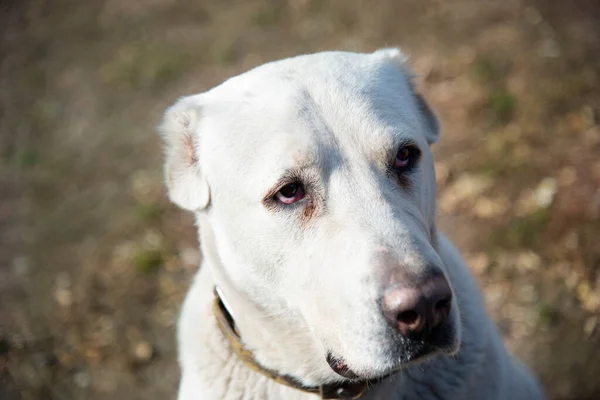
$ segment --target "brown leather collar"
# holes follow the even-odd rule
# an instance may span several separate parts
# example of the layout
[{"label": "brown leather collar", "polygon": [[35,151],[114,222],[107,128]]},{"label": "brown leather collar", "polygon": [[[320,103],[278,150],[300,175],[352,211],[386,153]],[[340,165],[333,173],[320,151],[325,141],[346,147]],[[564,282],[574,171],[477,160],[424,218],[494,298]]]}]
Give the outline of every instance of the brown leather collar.
[{"label": "brown leather collar", "polygon": [[285,385],[304,392],[320,395],[322,399],[341,399],[348,400],[357,399],[362,396],[371,382],[365,381],[337,383],[315,386],[306,386],[302,384],[294,378],[286,375],[282,375],[276,372],[263,367],[254,358],[251,352],[244,347],[240,337],[235,329],[235,324],[233,318],[219,295],[217,287],[214,291],[213,312],[216,318],[217,324],[229,343],[231,348],[246,366],[259,373],[280,384]]}]

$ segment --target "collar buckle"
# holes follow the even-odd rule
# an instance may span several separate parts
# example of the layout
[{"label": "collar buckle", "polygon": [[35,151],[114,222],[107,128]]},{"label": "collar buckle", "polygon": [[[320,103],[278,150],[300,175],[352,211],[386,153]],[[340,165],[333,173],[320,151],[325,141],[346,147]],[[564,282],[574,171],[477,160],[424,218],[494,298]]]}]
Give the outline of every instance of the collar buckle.
[{"label": "collar buckle", "polygon": [[331,399],[354,400],[359,399],[363,395],[367,388],[367,382],[348,382],[337,384],[323,385],[319,387],[319,393],[322,399]]}]

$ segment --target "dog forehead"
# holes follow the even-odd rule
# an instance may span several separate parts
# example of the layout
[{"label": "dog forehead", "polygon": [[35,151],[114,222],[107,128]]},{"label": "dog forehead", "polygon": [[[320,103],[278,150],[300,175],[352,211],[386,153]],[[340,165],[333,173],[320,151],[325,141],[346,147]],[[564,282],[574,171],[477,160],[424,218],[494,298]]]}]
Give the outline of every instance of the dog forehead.
[{"label": "dog forehead", "polygon": [[416,118],[409,73],[395,50],[383,50],[369,54],[338,52],[325,52],[300,56],[267,63],[230,79],[208,92],[214,98],[225,102],[236,103],[247,110],[273,111],[267,117],[272,118],[277,111],[286,116],[287,111],[306,109],[309,105],[320,110],[324,115],[335,114],[347,117],[349,113],[369,114],[387,119],[400,118],[411,120]]},{"label": "dog forehead", "polygon": [[246,156],[255,155],[262,152],[262,147],[269,146],[268,153],[277,153],[277,146],[281,147],[280,151],[292,148],[300,148],[309,146],[312,140],[316,139],[311,125],[313,121],[309,118],[305,118],[307,101],[305,90],[295,82],[274,77],[260,85],[244,85],[240,87],[225,87],[215,96],[207,101],[204,112],[203,130],[208,134],[205,142],[211,152],[220,150],[229,151],[236,148],[242,148],[246,150]]},{"label": "dog forehead", "polygon": [[264,169],[278,170],[297,167],[324,159],[330,159],[342,150],[381,159],[382,150],[388,150],[400,135],[404,139],[418,132],[418,118],[411,100],[412,93],[407,78],[399,65],[371,55],[332,52],[298,57],[266,64],[229,80],[207,93],[204,128],[208,131],[218,131],[217,135],[211,133],[204,143],[209,157],[226,157],[244,157],[244,168],[251,168],[255,164]]},{"label": "dog forehead", "polygon": [[320,135],[311,125],[311,120],[303,117],[305,100],[302,89],[295,83],[290,81],[283,81],[274,77],[259,88],[246,86],[229,88],[218,95],[223,97],[210,99],[206,105],[201,129],[205,136],[200,150],[206,174],[214,187],[225,187],[225,191],[235,188],[238,193],[243,192],[253,197],[262,196],[287,170],[315,167],[326,147],[323,142],[325,135]]}]

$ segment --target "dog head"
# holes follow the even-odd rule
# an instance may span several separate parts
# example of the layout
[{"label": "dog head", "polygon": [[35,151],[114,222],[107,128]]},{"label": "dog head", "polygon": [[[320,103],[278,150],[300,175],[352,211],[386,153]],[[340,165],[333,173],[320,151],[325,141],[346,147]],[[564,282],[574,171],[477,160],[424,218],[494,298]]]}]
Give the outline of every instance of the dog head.
[{"label": "dog head", "polygon": [[166,146],[166,177],[170,199],[181,207],[196,212],[202,226],[210,227],[212,239],[202,247],[217,256],[220,273],[268,314],[282,317],[295,329],[306,332],[322,353],[314,362],[317,370],[327,361],[333,371],[347,378],[376,378],[431,355],[456,351],[461,336],[458,310],[444,266],[436,249],[435,208],[435,177],[430,145],[438,139],[439,123],[421,96],[415,92],[401,51],[388,48],[371,54],[332,52],[310,55],[269,63],[227,81],[208,92],[181,99],[167,111],[161,130]]}]

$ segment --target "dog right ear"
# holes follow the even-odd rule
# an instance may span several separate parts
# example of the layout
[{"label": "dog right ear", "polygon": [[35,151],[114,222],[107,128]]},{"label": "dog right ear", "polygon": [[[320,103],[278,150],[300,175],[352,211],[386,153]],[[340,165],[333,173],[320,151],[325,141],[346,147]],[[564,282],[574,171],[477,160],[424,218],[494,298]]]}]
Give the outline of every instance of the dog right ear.
[{"label": "dog right ear", "polygon": [[165,178],[170,200],[182,208],[192,211],[198,211],[206,208],[210,202],[210,191],[208,183],[203,175],[199,155],[199,144],[200,140],[199,123],[201,116],[202,105],[199,96],[189,96],[179,100],[167,110],[159,129],[165,145]]}]

